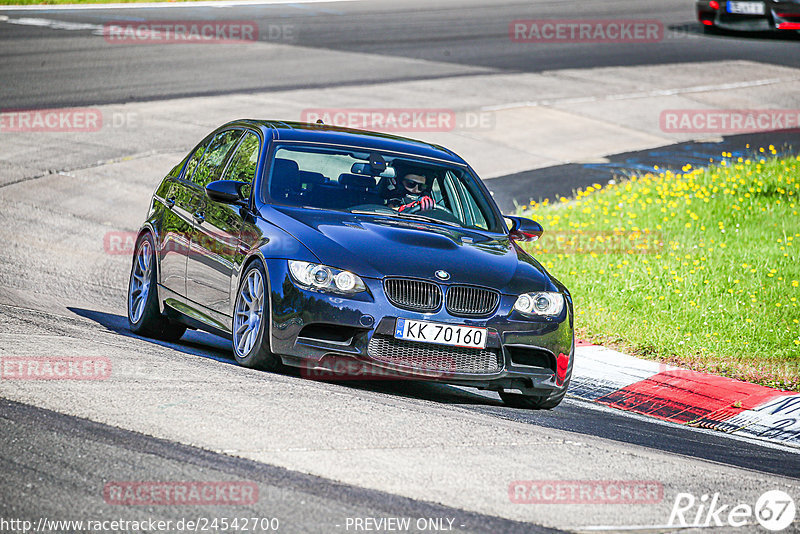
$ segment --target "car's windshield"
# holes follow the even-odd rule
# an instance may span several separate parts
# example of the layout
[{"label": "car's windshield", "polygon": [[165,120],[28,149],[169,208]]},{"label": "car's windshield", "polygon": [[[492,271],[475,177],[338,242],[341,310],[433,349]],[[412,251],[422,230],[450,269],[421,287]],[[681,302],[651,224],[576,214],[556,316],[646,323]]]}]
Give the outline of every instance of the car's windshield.
[{"label": "car's windshield", "polygon": [[277,204],[343,211],[362,214],[367,213],[402,217],[481,230],[498,231],[498,222],[482,190],[477,186],[475,177],[465,169],[401,155],[349,148],[325,148],[302,145],[281,145],[276,148],[267,185],[269,199]]}]

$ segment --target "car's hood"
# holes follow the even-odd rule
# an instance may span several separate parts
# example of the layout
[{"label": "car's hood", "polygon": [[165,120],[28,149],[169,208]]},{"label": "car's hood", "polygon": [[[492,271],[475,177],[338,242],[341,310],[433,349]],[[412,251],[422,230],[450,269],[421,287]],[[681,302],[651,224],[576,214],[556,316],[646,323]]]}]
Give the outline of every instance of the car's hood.
[{"label": "car's hood", "polygon": [[280,207],[272,210],[277,223],[300,241],[325,264],[350,271],[365,277],[403,276],[436,280],[435,271],[444,270],[451,276],[446,283],[462,283],[492,287],[511,294],[527,291],[555,289],[545,270],[505,235],[483,233],[461,228],[432,224],[397,217],[365,215],[309,209]]}]

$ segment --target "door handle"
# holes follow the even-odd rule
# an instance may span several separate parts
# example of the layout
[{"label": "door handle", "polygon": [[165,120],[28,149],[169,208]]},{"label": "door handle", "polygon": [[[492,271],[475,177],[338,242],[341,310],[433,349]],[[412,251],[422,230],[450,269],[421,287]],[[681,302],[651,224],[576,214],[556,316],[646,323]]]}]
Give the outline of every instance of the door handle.
[{"label": "door handle", "polygon": [[201,224],[205,221],[205,217],[203,213],[198,211],[193,214],[194,219],[200,224]]},{"label": "door handle", "polygon": [[169,209],[171,209],[174,207],[175,203],[175,197],[170,197],[165,200],[166,207]]}]

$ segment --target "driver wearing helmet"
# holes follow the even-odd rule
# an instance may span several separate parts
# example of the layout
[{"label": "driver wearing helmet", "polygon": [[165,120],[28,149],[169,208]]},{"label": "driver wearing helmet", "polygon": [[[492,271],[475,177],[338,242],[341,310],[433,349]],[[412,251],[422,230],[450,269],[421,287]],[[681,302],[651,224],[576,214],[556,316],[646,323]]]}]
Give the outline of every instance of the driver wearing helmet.
[{"label": "driver wearing helmet", "polygon": [[396,176],[388,181],[386,194],[388,206],[400,212],[407,210],[420,211],[434,209],[435,201],[428,195],[432,181],[428,171],[424,169],[411,167],[396,162],[394,166]]}]

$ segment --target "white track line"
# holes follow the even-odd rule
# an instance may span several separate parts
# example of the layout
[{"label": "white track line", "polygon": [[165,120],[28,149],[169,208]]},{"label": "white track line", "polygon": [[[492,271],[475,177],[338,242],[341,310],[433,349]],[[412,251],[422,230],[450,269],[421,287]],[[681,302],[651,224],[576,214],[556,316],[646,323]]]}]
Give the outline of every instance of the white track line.
[{"label": "white track line", "polygon": [[62,21],[51,19],[27,17],[16,19],[9,18],[5,16],[0,16],[0,22],[5,22],[9,24],[43,27],[60,30],[75,31],[88,30],[101,31],[105,28],[101,25],[86,23],[78,23]]},{"label": "white track line", "polygon": [[38,5],[24,5],[16,6],[10,5],[0,6],[0,11],[73,11],[107,9],[138,9],[171,8],[206,7],[222,8],[244,6],[277,5],[334,3],[357,1],[355,0],[222,0],[218,1],[208,0],[204,1],[128,3],[82,4]]},{"label": "white track line", "polygon": [[599,101],[607,101],[637,99],[654,97],[730,90],[761,86],[795,81],[799,78],[771,78],[751,81],[729,83],[716,85],[708,85],[680,88],[662,89],[638,92],[574,98],[552,99],[546,100],[517,102],[493,106],[481,107],[482,111],[496,111],[524,107],[551,106],[557,104],[575,104]]}]

